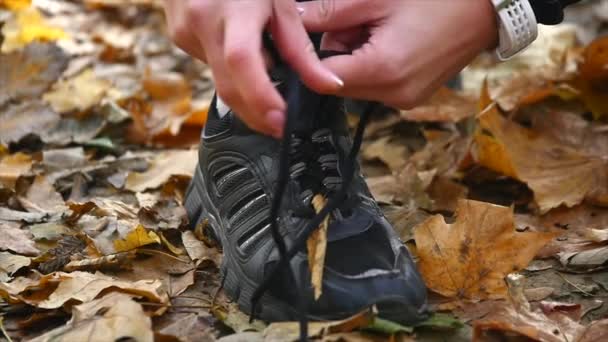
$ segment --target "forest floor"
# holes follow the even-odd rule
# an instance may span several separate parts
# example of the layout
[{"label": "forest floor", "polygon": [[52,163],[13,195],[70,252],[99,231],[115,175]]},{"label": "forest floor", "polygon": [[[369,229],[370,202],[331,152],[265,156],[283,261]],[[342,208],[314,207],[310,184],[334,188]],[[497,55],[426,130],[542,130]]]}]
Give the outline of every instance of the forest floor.
[{"label": "forest floor", "polygon": [[[222,253],[208,238],[203,224],[190,230],[182,202],[197,159],[197,146],[214,88],[209,68],[174,47],[167,36],[159,0],[33,0],[0,0],[0,339],[46,341],[217,341],[296,341],[297,322],[269,323],[249,320],[221,291],[219,270]],[[608,341],[608,147],[608,1],[585,2],[568,13],[569,24],[544,29],[536,44],[513,60],[498,65],[490,56],[482,56],[462,73],[463,90],[441,89],[426,103],[411,111],[395,111],[373,118],[366,132],[360,158],[371,189],[400,236],[414,255],[429,290],[434,317],[414,328],[379,320],[372,309],[343,322],[321,322],[310,324],[311,339],[327,341],[500,341],[525,338],[542,341]],[[355,112],[348,117],[354,128],[359,118]]]}]

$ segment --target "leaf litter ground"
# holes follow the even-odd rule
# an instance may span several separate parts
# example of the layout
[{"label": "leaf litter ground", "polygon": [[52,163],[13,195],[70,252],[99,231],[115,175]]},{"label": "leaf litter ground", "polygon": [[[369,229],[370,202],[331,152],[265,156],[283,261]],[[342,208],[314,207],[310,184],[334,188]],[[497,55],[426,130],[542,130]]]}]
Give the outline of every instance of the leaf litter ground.
[{"label": "leaf litter ground", "polygon": [[[128,338],[139,341],[296,341],[298,324],[253,322],[223,295],[218,268],[222,253],[206,234],[205,222],[190,230],[182,201],[197,158],[196,147],[214,88],[209,69],[174,47],[166,35],[160,0],[111,1],[5,0],[0,2],[0,311],[2,339],[46,341],[111,341]],[[604,37],[607,1],[576,6],[566,17],[585,25],[563,25],[543,31],[538,43],[510,63],[498,64],[483,55],[463,73],[464,91],[442,90],[415,110],[386,113],[370,122],[362,152],[362,162],[372,191],[417,261],[429,290],[434,317],[414,328],[379,319],[372,308],[344,321],[311,323],[310,338],[322,341],[379,341],[492,340],[515,336],[542,341],[602,341],[608,336],[608,189],[607,179],[608,141],[608,38]],[[317,286],[322,278],[324,247],[323,229],[309,243],[311,269]],[[354,109],[348,119],[354,126],[358,120]]]}]

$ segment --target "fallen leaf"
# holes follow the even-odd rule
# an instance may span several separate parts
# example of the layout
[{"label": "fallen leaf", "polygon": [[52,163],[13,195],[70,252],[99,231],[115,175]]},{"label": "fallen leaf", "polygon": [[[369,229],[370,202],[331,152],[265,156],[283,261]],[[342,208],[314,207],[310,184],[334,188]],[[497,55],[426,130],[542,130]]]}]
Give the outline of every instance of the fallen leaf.
[{"label": "fallen leaf", "polygon": [[604,320],[599,320],[592,323],[588,326],[576,342],[589,342],[604,341],[608,339],[608,319],[602,319]]},{"label": "fallen leaf", "polygon": [[32,340],[32,342],[71,341],[114,341],[124,339],[132,339],[139,342],[154,342],[154,334],[152,328],[152,321],[144,311],[141,305],[133,300],[132,296],[121,293],[110,293],[104,297],[72,307],[72,319],[63,326],[50,331]]},{"label": "fallen leaf", "polygon": [[204,241],[199,240],[191,230],[182,232],[182,242],[187,253],[191,260],[198,262],[212,262],[216,266],[220,265],[221,256],[216,249],[208,247],[202,242]]},{"label": "fallen leaf", "polygon": [[[317,301],[322,293],[323,273],[327,243],[327,232],[329,221],[329,216],[326,216],[320,225],[310,236],[307,241],[309,271],[311,274],[311,281],[314,291],[314,296]],[[321,195],[315,195],[312,200],[312,204],[316,212],[319,213],[326,204],[326,199]]]},{"label": "fallen leaf", "polygon": [[31,7],[17,12],[13,20],[9,20],[2,28],[1,32],[4,37],[4,41],[1,48],[1,53],[8,53],[20,49],[32,42],[39,41],[45,42],[54,41],[67,38],[67,34],[59,28],[50,26],[40,12],[36,7]]},{"label": "fallen leaf", "polygon": [[406,120],[411,121],[451,122],[458,122],[466,118],[471,117],[476,113],[476,105],[474,99],[465,95],[461,92],[456,92],[446,87],[442,87],[428,100],[415,108],[410,110],[401,111],[401,117]]},{"label": "fallen leaf", "polygon": [[0,106],[2,106],[10,100],[36,99],[54,83],[66,67],[68,58],[65,53],[54,44],[33,43],[28,45],[22,50],[6,54],[0,54]]},{"label": "fallen leaf", "polygon": [[[309,338],[313,339],[318,338],[336,333],[352,332],[361,328],[365,328],[373,324],[375,319],[375,313],[371,310],[367,310],[341,321],[317,322],[309,322],[308,329]],[[276,322],[269,325],[263,332],[265,341],[270,342],[294,342],[299,341],[299,322]]]},{"label": "fallen leaf", "polygon": [[548,314],[545,313],[541,310],[533,310],[523,295],[523,285],[519,284],[512,285],[512,281],[509,289],[511,293],[509,301],[498,304],[494,308],[487,316],[479,320],[473,321],[474,332],[473,341],[485,341],[488,332],[494,331],[528,338],[535,341],[560,342],[577,341],[578,336],[582,333],[583,327],[568,316],[558,311]]},{"label": "fallen leaf", "polygon": [[79,260],[73,260],[64,265],[63,269],[68,272],[77,271],[97,271],[125,269],[130,269],[132,260],[136,256],[131,252],[122,252],[115,254],[109,255],[96,258]]},{"label": "fallen leaf", "polygon": [[[185,314],[180,314],[178,319],[173,320],[170,324],[163,326],[159,330],[157,327],[157,331],[164,335],[172,336],[177,338],[181,341],[190,342],[203,341],[212,340],[213,332],[212,328],[207,324],[203,317],[201,317],[197,314],[193,313],[187,313]],[[253,341],[250,339],[244,339],[243,342],[248,342]],[[233,334],[228,336],[234,336]]]},{"label": "fallen leaf", "polygon": [[198,154],[196,150],[184,150],[182,151],[169,151],[161,153],[152,161],[148,171],[141,173],[130,173],[125,184],[125,188],[134,192],[141,192],[150,189],[154,189],[159,187],[168,181],[172,175],[181,175],[192,176],[198,161]]},{"label": "fallen leaf", "polygon": [[581,251],[573,252],[560,252],[558,255],[560,262],[565,266],[572,268],[596,268],[602,266],[608,262],[608,246],[602,246],[604,247],[595,248]]},{"label": "fallen leaf", "polygon": [[475,136],[475,141],[477,145],[477,163],[492,170],[517,179],[527,184],[534,193],[534,198],[539,207],[541,213],[545,213],[549,210],[563,205],[572,207],[580,203],[586,198],[600,197],[605,196],[604,192],[608,189],[606,165],[601,159],[583,154],[576,150],[560,144],[538,132],[533,131],[506,119],[501,116],[494,105],[490,105],[489,109],[483,112],[479,118],[480,126],[491,135],[485,134],[482,130],[478,130]]},{"label": "fallen leaf", "polygon": [[6,156],[0,160],[0,184],[10,189],[14,188],[16,182],[19,177],[28,173],[31,169],[33,162],[31,156],[21,152],[19,152],[12,155]]},{"label": "fallen leaf", "polygon": [[0,281],[5,282],[10,280],[13,273],[24,267],[31,265],[31,258],[6,252],[0,252]]},{"label": "fallen leaf", "polygon": [[63,213],[68,209],[62,197],[48,181],[44,176],[37,176],[25,195],[24,197],[20,197],[18,198],[22,206],[27,210],[31,212],[50,213]]},{"label": "fallen leaf", "polygon": [[98,78],[92,69],[87,69],[76,76],[65,81],[61,81],[53,86],[52,90],[44,95],[43,99],[50,104],[53,109],[59,113],[66,113],[74,111],[85,112],[93,106],[99,104],[103,97],[110,87],[110,83],[103,79]]},{"label": "fallen leaf", "polygon": [[35,256],[41,252],[36,247],[34,241],[32,241],[27,231],[20,229],[18,225],[6,223],[0,221],[0,231],[3,231],[0,235],[0,250],[10,250],[16,253],[24,255]]},{"label": "fallen leaf", "polygon": [[577,78],[573,83],[576,88],[580,91],[580,97],[587,107],[593,114],[595,118],[599,118],[608,115],[608,106],[605,99],[608,94],[608,89],[605,82],[608,81],[608,49],[608,37],[600,37],[587,46],[583,54],[583,59],[579,66],[580,72]]},{"label": "fallen leaf", "polygon": [[120,292],[142,297],[154,303],[168,304],[168,296],[163,287],[161,282],[157,280],[141,280],[134,282],[119,280],[98,272],[94,274],[78,271],[69,273],[57,272],[44,276],[39,279],[17,278],[9,283],[0,283],[0,295],[5,299],[11,302],[21,302],[44,309],[55,309],[73,301],[84,303],[90,302],[103,293],[114,292]]},{"label": "fallen leaf", "polygon": [[456,218],[454,224],[447,224],[441,215],[435,215],[416,227],[414,234],[419,260],[419,268],[427,286],[434,291],[448,297],[472,299],[487,299],[504,298],[508,292],[503,278],[508,274],[525,268],[539,249],[556,235],[551,233],[516,232],[514,224],[513,209],[476,201],[460,200],[455,214]]},{"label": "fallen leaf", "polygon": [[153,244],[160,244],[161,242],[160,237],[153,231],[148,231],[141,225],[139,225],[123,239],[114,241],[114,247],[117,252],[123,252],[133,250],[146,245]]}]

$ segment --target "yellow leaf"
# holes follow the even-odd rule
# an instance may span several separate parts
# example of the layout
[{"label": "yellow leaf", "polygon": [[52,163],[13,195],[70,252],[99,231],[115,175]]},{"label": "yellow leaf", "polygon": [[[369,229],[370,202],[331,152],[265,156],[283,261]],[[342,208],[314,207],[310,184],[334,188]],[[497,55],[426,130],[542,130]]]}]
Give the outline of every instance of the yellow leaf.
[{"label": "yellow leaf", "polygon": [[44,95],[43,99],[51,104],[52,108],[59,113],[63,113],[76,110],[81,111],[85,111],[95,105],[99,104],[110,87],[110,83],[106,80],[97,78],[92,69],[87,69],[75,77],[66,81],[62,81],[54,85],[53,89]]},{"label": "yellow leaf", "polygon": [[151,231],[147,231],[142,225],[138,225],[135,230],[131,231],[123,240],[119,239],[114,241],[114,247],[117,252],[123,252],[128,251],[147,245],[157,243],[161,243],[161,239],[155,232]]},{"label": "yellow leaf", "polygon": [[31,4],[31,0],[1,0],[0,2],[0,6],[12,11],[17,11],[22,10],[28,8]]},{"label": "yellow leaf", "polygon": [[9,20],[2,29],[2,34],[6,37],[2,46],[1,52],[5,53],[20,49],[31,42],[38,41],[54,41],[67,38],[67,34],[60,28],[53,27],[47,24],[44,18],[35,6],[18,12],[13,20]]},{"label": "yellow leaf", "polygon": [[[327,242],[327,230],[329,221],[329,217],[325,217],[318,228],[311,234],[307,241],[309,269],[311,273],[311,280],[314,291],[315,299],[318,299],[322,293],[322,282]],[[325,198],[321,195],[314,195],[312,202],[314,208],[317,213],[321,211],[326,204]]]},{"label": "yellow leaf", "polygon": [[21,152],[16,153],[5,157],[0,160],[0,184],[5,186],[11,188],[15,185],[16,180],[21,176],[29,172],[33,163],[32,158],[28,155]]},{"label": "yellow leaf", "polygon": [[537,251],[556,235],[549,233],[527,232],[523,233],[515,231],[513,209],[481,202],[460,199],[456,212],[456,221],[452,224],[447,224],[441,215],[431,217],[415,228],[414,236],[416,243],[419,260],[419,268],[427,286],[434,291],[446,296],[470,299],[481,299],[504,298],[507,294],[507,288],[503,278],[508,274],[525,268],[534,257]]}]

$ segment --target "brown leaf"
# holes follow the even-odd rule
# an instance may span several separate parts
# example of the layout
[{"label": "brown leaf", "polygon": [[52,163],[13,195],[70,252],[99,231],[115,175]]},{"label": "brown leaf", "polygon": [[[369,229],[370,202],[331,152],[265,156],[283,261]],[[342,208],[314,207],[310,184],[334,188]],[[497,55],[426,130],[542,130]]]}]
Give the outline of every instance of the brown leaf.
[{"label": "brown leaf", "polygon": [[[318,227],[309,237],[307,241],[308,260],[309,270],[311,274],[311,281],[314,291],[314,297],[318,300],[322,293],[323,273],[325,262],[325,257],[327,245],[327,232],[329,221],[329,216],[326,216]],[[326,199],[321,195],[318,194],[313,197],[312,202],[315,212],[319,213],[326,204]]]},{"label": "brown leaf", "polygon": [[480,126],[492,135],[484,134],[480,129],[476,132],[475,139],[477,146],[477,160],[479,164],[497,172],[518,179],[527,184],[534,193],[534,197],[542,214],[561,205],[572,207],[582,202],[585,198],[603,196],[608,187],[606,165],[601,159],[583,154],[576,150],[558,143],[542,134],[521,126],[502,117],[498,112],[495,106],[491,106],[479,118]]},{"label": "brown leaf", "polygon": [[419,258],[419,269],[429,288],[445,296],[472,299],[481,299],[504,298],[507,289],[503,279],[507,274],[525,268],[538,250],[555,235],[548,233],[520,233],[515,231],[513,213],[512,209],[481,202],[460,199],[456,212],[456,221],[448,225],[440,214],[432,217],[416,227],[414,234]]},{"label": "brown leaf", "polygon": [[125,187],[127,189],[134,192],[140,192],[145,190],[158,188],[168,181],[172,175],[186,175],[192,177],[198,160],[198,154],[196,150],[184,150],[182,151],[167,151],[159,154],[152,162],[148,170],[142,173],[132,173],[128,176]]},{"label": "brown leaf", "polygon": [[25,255],[34,256],[38,255],[40,252],[36,247],[34,241],[31,240],[29,233],[25,230],[20,229],[18,225],[0,222],[0,230],[3,234],[0,234],[0,250],[10,250],[16,253]]},{"label": "brown leaf", "polygon": [[596,321],[590,324],[576,342],[589,342],[604,341],[608,339],[608,319],[604,319],[602,320]]},{"label": "brown leaf", "polygon": [[599,118],[608,115],[608,105],[605,99],[608,94],[608,89],[606,85],[608,80],[608,46],[608,37],[600,37],[590,44],[585,50],[583,54],[583,60],[579,67],[580,73],[578,78],[573,82],[575,86],[580,92],[580,97],[587,107],[594,115],[594,117]]},{"label": "brown leaf", "polygon": [[[55,82],[67,65],[67,57],[63,51],[54,44],[33,43],[26,46],[23,50],[17,51],[7,54],[0,54],[0,107],[10,100],[34,99],[39,96]],[[2,124],[0,120],[0,128]]]},{"label": "brown leaf", "polygon": [[151,319],[146,314],[141,305],[133,300],[131,295],[120,293],[110,293],[104,297],[72,307],[72,318],[66,325],[50,331],[32,340],[36,342],[65,341],[114,341],[124,339],[132,339],[139,342],[154,342],[154,336]]},{"label": "brown leaf", "polygon": [[62,213],[68,209],[62,197],[55,189],[52,184],[50,184],[44,176],[37,176],[25,195],[25,197],[19,198],[21,205],[30,212],[51,213]]},{"label": "brown leaf", "polygon": [[198,239],[192,231],[189,230],[182,233],[182,242],[190,259],[196,262],[212,262],[216,266],[220,265],[221,256],[218,252],[217,249],[208,247],[202,241]]},{"label": "brown leaf", "polygon": [[[310,322],[308,327],[309,329],[308,333],[310,338],[319,338],[333,334],[351,332],[368,326],[373,322],[375,315],[372,310],[367,310],[344,320],[339,321],[319,322]],[[295,342],[299,340],[299,322],[279,322],[270,324],[264,331],[264,337],[266,342]]]},{"label": "brown leaf", "polygon": [[24,267],[31,265],[31,259],[20,255],[16,255],[8,252],[0,252],[0,281],[5,282],[10,280],[13,273]]},{"label": "brown leaf", "polygon": [[508,302],[497,303],[489,314],[485,317],[473,322],[474,332],[473,341],[485,341],[489,332],[499,332],[506,335],[514,335],[528,338],[535,341],[560,342],[577,341],[577,337],[581,334],[583,327],[567,315],[558,310],[546,313],[541,310],[533,310],[523,295],[523,284],[515,285],[511,284],[510,290],[511,296]]},{"label": "brown leaf", "polygon": [[411,121],[453,122],[458,122],[466,118],[471,117],[476,113],[476,105],[474,99],[465,95],[461,92],[456,92],[444,86],[438,90],[429,100],[413,109],[401,112],[401,117],[406,120]]},{"label": "brown leaf", "polygon": [[163,287],[161,282],[157,280],[141,280],[133,282],[120,280],[103,274],[99,272],[93,274],[85,272],[76,271],[71,273],[57,272],[37,279],[17,278],[9,283],[0,283],[0,296],[11,302],[21,302],[44,309],[55,309],[73,301],[84,303],[91,301],[103,293],[112,292],[121,292],[143,297],[152,302],[163,304],[168,304],[168,296]]},{"label": "brown leaf", "polygon": [[13,105],[9,105],[6,111],[0,112],[0,143],[8,144],[14,142],[18,142],[23,138],[31,134],[36,135],[45,135],[60,122],[60,116],[39,100],[33,100],[24,103]]}]

